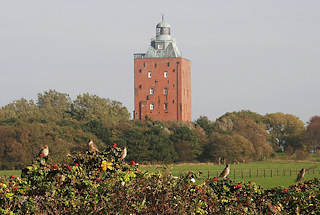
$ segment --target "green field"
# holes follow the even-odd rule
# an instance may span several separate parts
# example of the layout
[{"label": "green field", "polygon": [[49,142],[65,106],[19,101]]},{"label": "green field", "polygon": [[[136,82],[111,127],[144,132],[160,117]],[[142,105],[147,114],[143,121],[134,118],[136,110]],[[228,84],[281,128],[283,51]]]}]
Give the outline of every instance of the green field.
[{"label": "green field", "polygon": [[[314,178],[315,177],[320,178],[320,163],[312,162],[305,162],[283,161],[264,161],[262,162],[254,162],[250,163],[240,164],[231,165],[231,169],[229,177],[231,179],[239,182],[244,181],[253,181],[265,188],[269,188],[277,186],[282,186],[286,187],[290,185],[295,184],[296,174],[302,168],[308,168],[312,167],[312,169],[307,172],[303,180]],[[201,177],[197,180],[201,183],[204,179],[208,177],[216,177],[223,169],[225,165],[221,165],[200,163],[201,164],[182,164],[163,166],[142,166],[143,169],[151,172],[158,171],[162,171],[166,169],[171,172],[174,176],[178,176],[183,173],[190,171],[195,173],[200,171],[202,172]]]},{"label": "green field", "polygon": [[[296,174],[301,168],[308,168],[312,167],[312,169],[307,172],[304,178],[304,180],[310,179],[315,177],[320,178],[320,162],[307,162],[285,161],[263,161],[261,162],[256,162],[241,164],[237,164],[231,165],[231,169],[229,177],[231,179],[239,182],[246,181],[253,181],[265,188],[269,188],[277,186],[282,186],[286,187],[290,185],[295,184]],[[174,176],[178,176],[183,173],[186,173],[190,171],[196,173],[200,171],[202,172],[200,179],[196,180],[200,183],[206,178],[211,177],[216,177],[223,169],[225,165],[221,165],[206,163],[194,163],[190,164],[181,164],[162,166],[160,165],[144,166],[141,167],[142,169],[150,172],[163,171],[170,171]],[[20,176],[21,171],[17,170],[7,170],[3,171],[0,171],[0,176]]]}]

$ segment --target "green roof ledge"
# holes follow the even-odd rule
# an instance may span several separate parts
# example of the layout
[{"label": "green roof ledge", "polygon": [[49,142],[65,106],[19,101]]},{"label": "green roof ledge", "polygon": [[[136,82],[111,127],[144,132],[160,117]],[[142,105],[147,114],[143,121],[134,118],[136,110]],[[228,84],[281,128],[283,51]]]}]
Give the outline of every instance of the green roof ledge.
[{"label": "green roof ledge", "polygon": [[166,23],[164,19],[164,16],[162,14],[162,20],[156,26],[156,37],[151,39],[151,43],[146,53],[135,53],[134,56],[135,60],[137,58],[176,58],[181,57],[181,53],[178,48],[175,40],[171,35],[171,28],[170,24]]}]

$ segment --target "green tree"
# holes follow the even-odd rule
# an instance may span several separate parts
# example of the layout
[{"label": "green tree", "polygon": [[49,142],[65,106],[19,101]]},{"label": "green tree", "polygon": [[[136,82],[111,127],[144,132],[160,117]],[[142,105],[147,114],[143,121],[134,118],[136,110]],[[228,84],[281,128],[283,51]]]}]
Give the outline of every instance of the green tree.
[{"label": "green tree", "polygon": [[305,131],[304,123],[297,117],[293,115],[289,114],[279,113],[274,113],[270,114],[266,114],[264,117],[264,121],[266,129],[269,134],[269,139],[275,151],[282,152],[286,150],[289,147],[293,148],[294,150],[303,148],[302,141],[301,141]]},{"label": "green tree", "polygon": [[228,163],[240,161],[246,161],[251,160],[255,152],[253,144],[243,136],[236,134],[223,134],[215,132],[210,136],[209,142],[206,146],[204,151],[206,160],[218,162],[221,159],[225,160]]},{"label": "green tree", "polygon": [[170,139],[173,143],[175,145],[175,149],[178,155],[178,161],[192,161],[196,159],[200,154],[201,153],[200,149],[201,150],[197,137],[188,126],[178,126],[170,129],[172,132],[171,136],[170,134]]},{"label": "green tree", "polygon": [[123,138],[128,149],[128,156],[127,160],[134,160],[139,162],[143,162],[152,160],[153,158],[152,154],[153,154],[152,150],[150,150],[151,148],[150,143],[148,139],[144,133],[145,131],[144,127],[140,127],[136,126],[124,132]]},{"label": "green tree", "polygon": [[43,94],[39,93],[38,95],[38,99],[37,104],[42,114],[43,120],[50,121],[56,121],[61,119],[65,117],[70,110],[72,104],[71,99],[68,94],[58,92],[54,90],[48,90],[50,91],[45,91]]},{"label": "green tree", "polygon": [[196,126],[200,126],[205,132],[208,137],[209,137],[214,130],[214,126],[212,122],[209,120],[207,116],[200,116],[195,122],[195,124]]},{"label": "green tree", "polygon": [[305,138],[304,138],[308,145],[307,146],[308,149],[314,152],[317,152],[320,148],[320,116],[313,116],[309,122],[307,127],[306,132]]},{"label": "green tree", "polygon": [[125,107],[119,102],[108,99],[101,98],[95,95],[90,95],[86,92],[85,94],[79,95],[73,103],[71,107],[71,115],[75,118],[80,121],[85,121],[96,120],[100,121],[105,125],[112,126],[122,120],[129,120],[130,115],[126,107]]},{"label": "green tree", "polygon": [[173,162],[177,160],[177,155],[175,151],[174,145],[170,139],[164,128],[162,124],[155,124],[157,125],[151,127],[146,130],[144,134],[146,137],[146,139],[149,143],[149,149],[151,152],[151,161],[158,162],[169,163]]}]

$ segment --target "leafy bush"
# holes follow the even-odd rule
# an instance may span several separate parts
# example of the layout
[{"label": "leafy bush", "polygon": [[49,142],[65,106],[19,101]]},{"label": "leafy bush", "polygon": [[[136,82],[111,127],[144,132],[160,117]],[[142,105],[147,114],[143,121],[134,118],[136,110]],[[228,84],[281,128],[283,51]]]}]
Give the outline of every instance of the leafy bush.
[{"label": "leafy bush", "polygon": [[52,162],[50,157],[47,161],[41,156],[23,170],[22,178],[7,177],[0,179],[0,214],[275,214],[320,214],[320,182],[318,178],[286,188],[278,187],[266,190],[253,183],[236,183],[228,179],[224,180],[212,178],[201,184],[195,183],[200,174],[188,173],[175,178],[169,171],[154,173],[144,172],[139,169],[135,161],[125,162],[120,158],[122,151],[115,143],[103,151],[94,153],[87,152],[82,154],[78,153],[69,156],[68,163],[57,164]]}]

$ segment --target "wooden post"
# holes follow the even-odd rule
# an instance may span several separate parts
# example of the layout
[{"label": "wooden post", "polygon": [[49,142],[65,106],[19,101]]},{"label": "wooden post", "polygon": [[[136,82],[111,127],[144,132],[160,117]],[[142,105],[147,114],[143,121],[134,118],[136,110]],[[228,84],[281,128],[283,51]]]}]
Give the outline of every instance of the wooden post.
[{"label": "wooden post", "polygon": [[219,173],[217,169],[216,171],[216,177],[220,176],[219,175]]},{"label": "wooden post", "polygon": [[236,177],[236,169],[234,167],[234,181]]},{"label": "wooden post", "polygon": [[273,174],[272,173],[272,168],[270,171],[271,174],[271,178]]},{"label": "wooden post", "polygon": [[290,177],[292,175],[291,171],[291,167],[290,170]]},{"label": "wooden post", "polygon": [[251,179],[251,167],[249,170],[249,176]]},{"label": "wooden post", "polygon": [[210,173],[208,169],[208,180],[210,177]]},{"label": "wooden post", "polygon": [[241,177],[243,180],[243,170],[241,168]]}]

